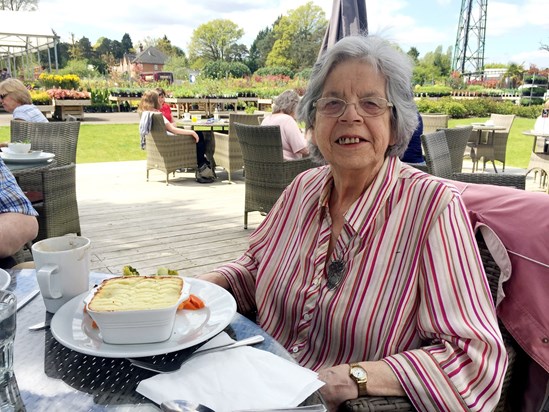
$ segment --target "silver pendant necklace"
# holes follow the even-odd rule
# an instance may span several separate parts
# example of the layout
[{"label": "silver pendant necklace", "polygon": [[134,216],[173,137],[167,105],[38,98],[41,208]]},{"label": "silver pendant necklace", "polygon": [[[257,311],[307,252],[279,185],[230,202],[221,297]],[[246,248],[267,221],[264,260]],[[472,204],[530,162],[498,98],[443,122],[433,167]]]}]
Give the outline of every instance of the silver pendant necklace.
[{"label": "silver pendant necklace", "polygon": [[333,290],[337,288],[341,283],[346,273],[346,263],[348,263],[341,258],[340,259],[336,259],[331,262],[328,267],[327,272],[327,286],[329,290]]}]

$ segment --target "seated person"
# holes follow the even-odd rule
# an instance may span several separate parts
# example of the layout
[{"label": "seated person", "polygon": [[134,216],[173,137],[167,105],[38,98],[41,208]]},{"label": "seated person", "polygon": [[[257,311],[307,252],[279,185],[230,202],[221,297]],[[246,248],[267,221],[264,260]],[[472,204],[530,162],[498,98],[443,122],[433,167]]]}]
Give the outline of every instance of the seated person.
[{"label": "seated person", "polygon": [[44,115],[32,102],[32,99],[29,91],[20,80],[13,78],[8,78],[0,83],[0,96],[3,107],[8,112],[13,114],[13,119],[18,120],[32,122],[48,122],[47,118]]},{"label": "seated person", "polygon": [[271,115],[265,117],[261,124],[263,126],[280,126],[280,130],[282,142],[283,156],[285,160],[294,160],[299,159],[309,154],[307,141],[298,126],[295,119],[297,106],[299,102],[299,95],[293,90],[286,90],[275,99],[272,106],[273,110]]},{"label": "seated person", "polygon": [[249,249],[239,258],[199,277],[231,290],[241,313],[257,312],[257,322],[290,352],[299,364],[316,371],[326,384],[320,391],[330,411],[336,411],[343,401],[363,396],[407,396],[418,411],[488,411],[497,406],[508,361],[475,238],[461,197],[456,188],[399,161],[418,123],[416,103],[411,92],[412,64],[409,58],[382,38],[371,36],[346,36],[324,53],[314,66],[306,92],[298,107],[298,117],[311,132],[311,154],[326,165],[305,171],[294,179],[250,238]]},{"label": "seated person", "polygon": [[407,148],[405,152],[401,158],[402,161],[409,164],[413,166],[426,166],[425,158],[424,158],[422,149],[421,136],[423,133],[423,122],[421,116],[418,111],[418,126],[414,132],[411,138]]},{"label": "seated person", "polygon": [[[196,142],[196,162],[198,166],[197,173],[203,178],[211,177],[212,180],[216,176],[210,168],[210,164],[205,154],[206,150],[206,146],[203,133],[177,127],[168,121],[164,115],[163,117],[167,132],[176,135],[189,136],[193,137]],[[160,108],[160,103],[157,92],[153,90],[149,90],[143,94],[137,110],[141,117],[139,125],[139,132],[141,135],[141,148],[145,149],[146,136],[151,131],[152,113],[161,113]],[[206,183],[205,181],[200,183]]]},{"label": "seated person", "polygon": [[163,88],[159,87],[155,89],[158,94],[159,100],[161,106],[160,110],[164,116],[170,123],[174,123],[171,108],[165,101],[166,94]]},{"label": "seated person", "polygon": [[2,160],[0,158],[0,267],[4,269],[10,268],[17,263],[11,257],[23,247],[26,243],[31,241],[36,238],[38,231],[37,213],[16,182],[14,177]]}]

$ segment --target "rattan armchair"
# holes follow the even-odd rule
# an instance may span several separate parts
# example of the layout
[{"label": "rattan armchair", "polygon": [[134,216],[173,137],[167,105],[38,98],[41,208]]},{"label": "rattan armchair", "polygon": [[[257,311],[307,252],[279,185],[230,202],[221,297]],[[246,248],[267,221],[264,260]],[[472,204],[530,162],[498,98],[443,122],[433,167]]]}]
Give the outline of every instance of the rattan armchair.
[{"label": "rattan armchair", "polygon": [[447,128],[448,126],[449,115],[443,114],[426,114],[420,113],[422,119],[423,125],[423,133],[430,133],[438,130],[442,128]]},{"label": "rattan armchair", "polygon": [[39,214],[38,218],[39,226],[39,232],[35,242],[47,238],[69,234],[74,234],[81,235],[81,231],[76,191],[75,163],[71,164],[52,168],[42,173],[43,202],[33,205]]},{"label": "rattan armchair", "polygon": [[245,189],[244,224],[244,228],[247,229],[248,219],[248,213],[254,211],[268,213],[283,191],[294,178],[298,174],[305,170],[314,167],[312,160],[308,158],[290,161],[283,160],[282,144],[279,126],[270,126],[248,125],[234,123],[236,132],[242,151],[244,164],[246,172]]},{"label": "rattan armchair", "polygon": [[221,167],[227,171],[228,177],[228,181],[231,182],[231,173],[241,170],[244,166],[241,148],[237,138],[234,126],[235,123],[254,125],[258,125],[258,118],[262,115],[258,114],[245,114],[231,113],[229,116],[229,129],[228,134],[219,132],[214,132],[215,146],[215,152],[214,157],[216,166]]},{"label": "rattan armchair", "polygon": [[458,126],[460,127],[440,129],[445,133],[448,146],[450,153],[452,169],[453,173],[462,173],[464,153],[471,135],[473,127],[471,126]]},{"label": "rattan armchair", "polygon": [[152,114],[151,127],[150,133],[146,136],[146,179],[149,180],[149,171],[152,169],[160,170],[166,174],[166,185],[169,185],[169,173],[175,174],[175,171],[182,168],[188,168],[197,169],[197,164],[196,143],[193,137],[180,135],[170,135],[167,133],[162,114]]},{"label": "rattan armchair", "polygon": [[76,155],[80,126],[80,122],[76,121],[66,122],[59,122],[37,123],[11,120],[10,129],[11,134],[10,138],[12,142],[24,139],[30,139],[32,150],[41,150],[45,152],[54,153],[56,161],[58,166],[68,165],[72,163],[76,163]]},{"label": "rattan armchair", "polygon": [[[363,397],[356,399],[347,401],[342,404],[339,411],[352,412],[396,411],[400,412],[416,410],[406,397]],[[494,411],[497,412],[503,412],[509,409],[508,404],[508,399],[509,389],[514,372],[517,349],[517,344],[500,321],[499,327],[501,331],[504,343],[508,356],[508,367],[504,379],[501,397]],[[480,232],[477,232],[476,238],[484,268],[492,296],[493,301],[496,302],[498,285],[501,272],[494,260]]]},{"label": "rattan armchair", "polygon": [[514,175],[507,175],[492,173],[454,173],[452,169],[451,155],[446,140],[446,134],[443,130],[426,134],[421,136],[423,148],[428,169],[428,173],[438,177],[472,183],[479,183],[503,186],[509,186],[524,190],[526,185],[526,174]]},{"label": "rattan armchair", "polygon": [[498,172],[495,165],[495,161],[501,162],[503,171],[505,171],[506,150],[508,138],[515,116],[516,115],[511,115],[491,114],[490,121],[496,126],[504,127],[505,129],[499,130],[487,131],[487,136],[486,141],[478,141],[475,150],[475,154],[473,159],[474,165],[473,170],[478,169],[478,162],[482,157],[483,163],[483,170],[485,170],[486,162],[491,161],[496,173]]}]

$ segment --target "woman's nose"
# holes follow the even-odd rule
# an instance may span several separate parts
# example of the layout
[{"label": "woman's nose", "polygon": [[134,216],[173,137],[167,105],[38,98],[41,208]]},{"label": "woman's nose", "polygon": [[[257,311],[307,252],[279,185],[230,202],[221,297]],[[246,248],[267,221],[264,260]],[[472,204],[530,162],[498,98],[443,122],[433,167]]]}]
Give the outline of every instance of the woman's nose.
[{"label": "woman's nose", "polygon": [[359,103],[347,103],[347,104],[342,114],[339,118],[339,120],[344,121],[361,121],[363,120],[362,116],[360,116],[357,110],[357,106],[355,106]]}]

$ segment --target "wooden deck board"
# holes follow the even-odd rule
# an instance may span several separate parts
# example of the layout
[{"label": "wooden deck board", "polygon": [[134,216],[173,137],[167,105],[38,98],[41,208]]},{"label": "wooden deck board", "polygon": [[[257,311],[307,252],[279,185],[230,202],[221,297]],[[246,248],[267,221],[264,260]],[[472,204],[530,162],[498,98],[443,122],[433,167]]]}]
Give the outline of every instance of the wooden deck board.
[{"label": "wooden deck board", "polygon": [[178,173],[167,187],[160,175],[158,181],[145,179],[145,163],[141,161],[94,164],[77,164],[77,189],[82,235],[90,238],[92,242],[91,270],[119,274],[124,265],[132,265],[144,274],[153,274],[160,265],[178,270],[185,275],[192,276],[209,271],[219,265],[237,258],[246,249],[250,233],[264,218],[258,213],[249,214],[249,230],[243,230],[244,180],[236,178],[234,184],[224,183],[222,171],[217,182],[208,185],[196,183],[191,173]]}]

